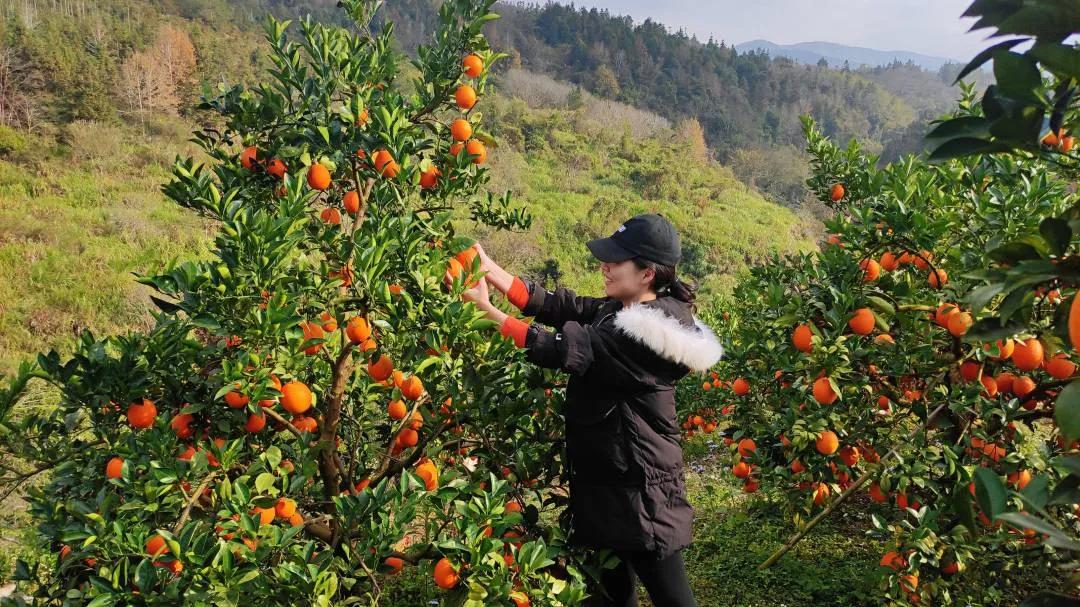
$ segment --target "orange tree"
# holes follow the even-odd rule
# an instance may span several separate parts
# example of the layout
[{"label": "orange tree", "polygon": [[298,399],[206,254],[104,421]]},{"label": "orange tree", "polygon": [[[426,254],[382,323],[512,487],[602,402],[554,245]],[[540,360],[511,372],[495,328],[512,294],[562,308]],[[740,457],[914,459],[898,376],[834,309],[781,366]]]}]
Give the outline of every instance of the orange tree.
[{"label": "orange tree", "polygon": [[[1077,482],[1068,473],[1080,469],[1074,381],[1077,342],[1070,343],[1066,324],[1077,281],[1074,231],[1080,228],[1080,199],[1071,185],[1078,159],[1056,146],[1016,155],[969,154],[934,164],[912,157],[881,168],[854,143],[842,150],[823,138],[810,118],[804,120],[813,173],[808,185],[837,214],[825,223],[829,234],[818,253],[778,257],[752,269],[712,318],[730,340],[728,355],[708,382],[683,391],[680,413],[688,433],[722,431],[731,451],[731,472],[749,493],[762,486],[784,497],[798,529],[792,544],[856,490],[883,505],[875,510],[873,533],[890,544],[882,559],[882,599],[888,603],[994,602],[999,588],[964,585],[964,571],[977,562],[986,576],[1022,567],[1047,568],[1078,544],[1047,521],[1074,525]],[[983,116],[969,89],[956,120]]]},{"label": "orange tree", "polygon": [[[418,565],[447,593],[448,605],[571,605],[582,601],[587,564],[568,548],[554,516],[564,503],[552,493],[560,447],[552,381],[528,365],[459,294],[478,270],[470,240],[454,232],[455,212],[504,230],[528,227],[531,218],[503,197],[480,196],[489,144],[477,109],[492,62],[498,59],[481,34],[493,0],[449,0],[441,5],[432,45],[420,47],[410,90],[399,86],[401,56],[392,50],[392,24],[373,32],[374,0],[344,0],[341,4],[354,23],[349,30],[302,21],[295,28],[271,18],[266,28],[273,68],[268,82],[255,88],[225,87],[204,97],[203,107],[220,117],[195,135],[210,161],[177,160],[166,196],[218,222],[215,248],[205,260],[171,264],[164,272],[138,278],[157,291],[156,326],[144,333],[100,339],[84,332],[70,360],[52,352],[23,367],[0,399],[6,453],[27,463],[9,484],[49,471],[49,483],[28,493],[38,532],[53,552],[37,562],[19,562],[17,574],[41,604],[108,605],[378,603],[381,577]],[[58,387],[60,403],[47,413],[13,415],[20,392],[34,376]]]}]

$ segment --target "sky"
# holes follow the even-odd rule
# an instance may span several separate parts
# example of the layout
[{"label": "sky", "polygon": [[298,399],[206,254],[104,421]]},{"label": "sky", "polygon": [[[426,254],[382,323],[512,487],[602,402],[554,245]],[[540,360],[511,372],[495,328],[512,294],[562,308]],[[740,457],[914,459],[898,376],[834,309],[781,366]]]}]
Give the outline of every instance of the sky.
[{"label": "sky", "polygon": [[[605,8],[614,14],[632,16],[637,23],[649,17],[674,29],[683,28],[703,42],[711,37],[735,44],[762,38],[781,44],[816,41],[824,41],[883,50],[903,50],[944,57],[964,63],[989,44],[985,41],[989,29],[966,34],[973,20],[959,18],[973,0],[573,0],[575,6]],[[559,0],[567,5],[570,0]]]}]

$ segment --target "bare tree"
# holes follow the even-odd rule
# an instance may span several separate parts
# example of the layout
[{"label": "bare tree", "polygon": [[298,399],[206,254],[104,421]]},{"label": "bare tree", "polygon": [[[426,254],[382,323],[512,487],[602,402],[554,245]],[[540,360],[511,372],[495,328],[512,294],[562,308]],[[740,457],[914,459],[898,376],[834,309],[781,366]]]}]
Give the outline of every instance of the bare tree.
[{"label": "bare tree", "polygon": [[179,90],[188,84],[196,64],[194,48],[186,33],[167,24],[161,28],[153,46],[148,49],[135,52],[125,60],[121,67],[121,77],[118,84],[120,94],[129,108],[141,114],[153,110],[175,112],[180,104]]},{"label": "bare tree", "polygon": [[0,124],[12,126],[22,126],[30,129],[36,121],[34,119],[37,113],[36,100],[31,97],[31,92],[39,87],[40,79],[33,66],[14,49],[0,45]]}]

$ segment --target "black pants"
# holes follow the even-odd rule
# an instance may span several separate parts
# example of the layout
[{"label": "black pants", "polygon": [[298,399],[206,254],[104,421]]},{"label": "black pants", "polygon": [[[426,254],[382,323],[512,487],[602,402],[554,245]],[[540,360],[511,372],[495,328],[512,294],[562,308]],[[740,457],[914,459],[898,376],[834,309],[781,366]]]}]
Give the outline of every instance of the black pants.
[{"label": "black pants", "polygon": [[[619,553],[621,563],[613,569],[604,570],[601,581],[604,589],[595,592],[592,605],[596,607],[638,607],[638,600],[635,581],[635,574],[645,587],[654,606],[659,607],[698,607],[689,585],[682,553],[678,552],[658,561],[652,553],[644,552],[636,553]],[[605,591],[609,596],[603,596]]]}]

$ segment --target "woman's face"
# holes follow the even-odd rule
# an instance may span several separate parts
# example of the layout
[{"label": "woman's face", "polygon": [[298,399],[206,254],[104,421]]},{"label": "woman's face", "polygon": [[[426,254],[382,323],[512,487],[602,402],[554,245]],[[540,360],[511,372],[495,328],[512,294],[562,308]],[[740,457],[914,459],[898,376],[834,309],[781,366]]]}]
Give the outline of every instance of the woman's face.
[{"label": "woman's face", "polygon": [[600,266],[604,278],[605,294],[610,297],[622,300],[634,298],[643,294],[649,290],[654,274],[652,269],[639,269],[631,259],[619,263],[602,262]]}]

